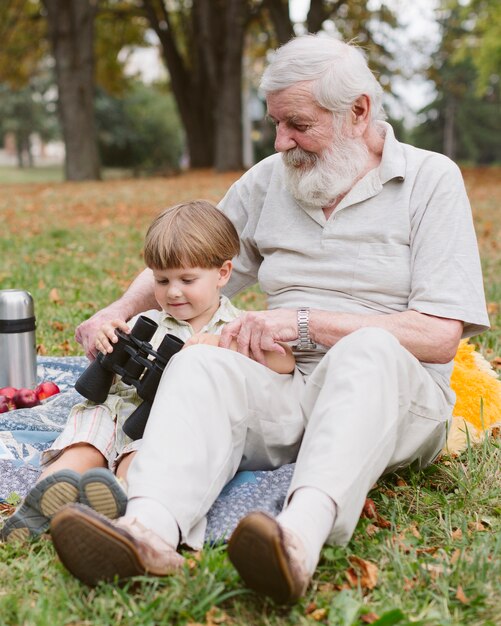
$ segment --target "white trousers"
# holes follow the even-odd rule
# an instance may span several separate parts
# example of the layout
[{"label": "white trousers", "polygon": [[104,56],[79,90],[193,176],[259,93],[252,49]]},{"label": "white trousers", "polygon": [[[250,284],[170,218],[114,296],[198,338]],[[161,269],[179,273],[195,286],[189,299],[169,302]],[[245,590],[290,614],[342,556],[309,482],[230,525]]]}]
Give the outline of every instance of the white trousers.
[{"label": "white trousers", "polygon": [[296,460],[296,465],[288,496],[302,486],[316,487],[330,496],[337,505],[337,517],[328,541],[332,543],[347,543],[355,528],[369,490],[383,473],[415,462],[422,467],[434,459],[444,444],[447,424],[452,408],[425,368],[386,330],[366,328],[348,335],[331,348],[307,380],[297,371],[292,375],[280,375],[236,352],[209,346],[197,345],[182,351],[172,358],[163,376],[152,408],[141,448],[129,469],[129,497],[150,497],[167,508],[179,525],[183,542],[194,548],[202,547],[206,523],[206,514],[224,486],[240,470],[267,470]]}]

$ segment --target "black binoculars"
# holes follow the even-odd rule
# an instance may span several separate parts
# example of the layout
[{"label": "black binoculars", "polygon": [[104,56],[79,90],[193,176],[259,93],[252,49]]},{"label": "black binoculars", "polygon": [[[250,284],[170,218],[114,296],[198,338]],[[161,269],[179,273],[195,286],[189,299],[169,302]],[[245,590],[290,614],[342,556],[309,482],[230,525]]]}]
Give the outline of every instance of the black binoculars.
[{"label": "black binoculars", "polygon": [[183,347],[184,341],[167,333],[156,352],[149,342],[158,326],[154,321],[141,315],[128,335],[118,329],[115,330],[118,340],[110,354],[98,352],[97,358],[87,368],[75,383],[75,389],[87,399],[98,404],[103,403],[107,398],[115,374],[120,375],[125,384],[133,385],[143,402],[139,406],[127,419],[123,426],[124,433],[134,440],[142,437],[153,401],[163,372],[170,358]]}]

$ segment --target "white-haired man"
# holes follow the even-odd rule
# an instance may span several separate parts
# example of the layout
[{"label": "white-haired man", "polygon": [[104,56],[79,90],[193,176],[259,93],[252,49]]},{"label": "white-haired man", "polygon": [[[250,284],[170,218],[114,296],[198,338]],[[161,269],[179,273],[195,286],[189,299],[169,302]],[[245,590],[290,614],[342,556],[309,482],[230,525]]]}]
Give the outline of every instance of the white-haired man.
[{"label": "white-haired man", "polygon": [[[480,332],[488,326],[479,260],[469,205],[459,170],[448,158],[398,143],[390,126],[382,121],[381,89],[357,48],[324,36],[297,37],[277,51],[262,79],[269,115],[276,127],[276,154],[256,165],[231,187],[220,206],[236,226],[242,241],[229,296],[258,281],[268,298],[269,310],[248,313],[225,326],[220,344],[226,347],[236,338],[239,352],[197,345],[173,357],[163,378],[151,412],[142,447],[129,471],[129,501],[126,516],[113,523],[75,504],[55,516],[51,529],[56,549],[69,570],[87,583],[145,573],[164,575],[180,567],[179,542],[198,549],[203,545],[206,513],[222,489],[239,469],[269,469],[297,461],[284,509],[276,519],[258,511],[242,519],[229,541],[229,556],[248,586],[281,602],[291,602],[303,594],[313,574],[324,542],[347,543],[354,530],[369,489],[384,472],[413,463],[422,466],[432,462],[442,447],[454,400],[448,381],[459,338]],[[151,276],[144,272],[121,299],[78,328],[79,340],[91,347],[96,328],[109,316],[127,319],[151,302]],[[297,367],[293,375],[281,376],[262,366],[264,350],[282,351],[279,342],[294,342]]]}]

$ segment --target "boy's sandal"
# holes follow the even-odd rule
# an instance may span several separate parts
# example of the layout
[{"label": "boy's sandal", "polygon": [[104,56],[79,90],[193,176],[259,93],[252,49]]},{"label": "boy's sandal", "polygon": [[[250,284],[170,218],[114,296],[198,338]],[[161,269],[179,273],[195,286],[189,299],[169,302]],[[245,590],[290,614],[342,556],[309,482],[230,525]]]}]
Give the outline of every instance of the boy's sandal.
[{"label": "boy's sandal", "polygon": [[0,539],[5,542],[22,541],[36,537],[48,530],[50,519],[61,509],[68,504],[77,502],[79,498],[79,492],[80,474],[66,468],[46,477],[36,484],[28,493],[23,502],[13,515],[7,519],[0,532]]},{"label": "boy's sandal", "polygon": [[125,491],[116,477],[111,471],[105,468],[93,468],[84,473],[80,479],[80,488],[79,499],[81,503],[87,506],[110,519],[116,519],[124,515],[127,503],[127,496]]}]

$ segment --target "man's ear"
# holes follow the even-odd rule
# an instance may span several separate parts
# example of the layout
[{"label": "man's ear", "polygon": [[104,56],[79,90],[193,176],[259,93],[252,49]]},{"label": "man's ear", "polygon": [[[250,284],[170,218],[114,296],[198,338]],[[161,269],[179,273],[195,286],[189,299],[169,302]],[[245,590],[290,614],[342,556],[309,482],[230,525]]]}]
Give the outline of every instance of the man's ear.
[{"label": "man's ear", "polygon": [[355,100],[351,108],[351,113],[350,117],[352,137],[359,137],[363,135],[370,121],[371,105],[370,99],[367,95],[363,94]]},{"label": "man's ear", "polygon": [[231,260],[226,260],[222,265],[219,270],[219,275],[218,286],[221,287],[225,286],[229,280],[233,269],[233,265]]}]

